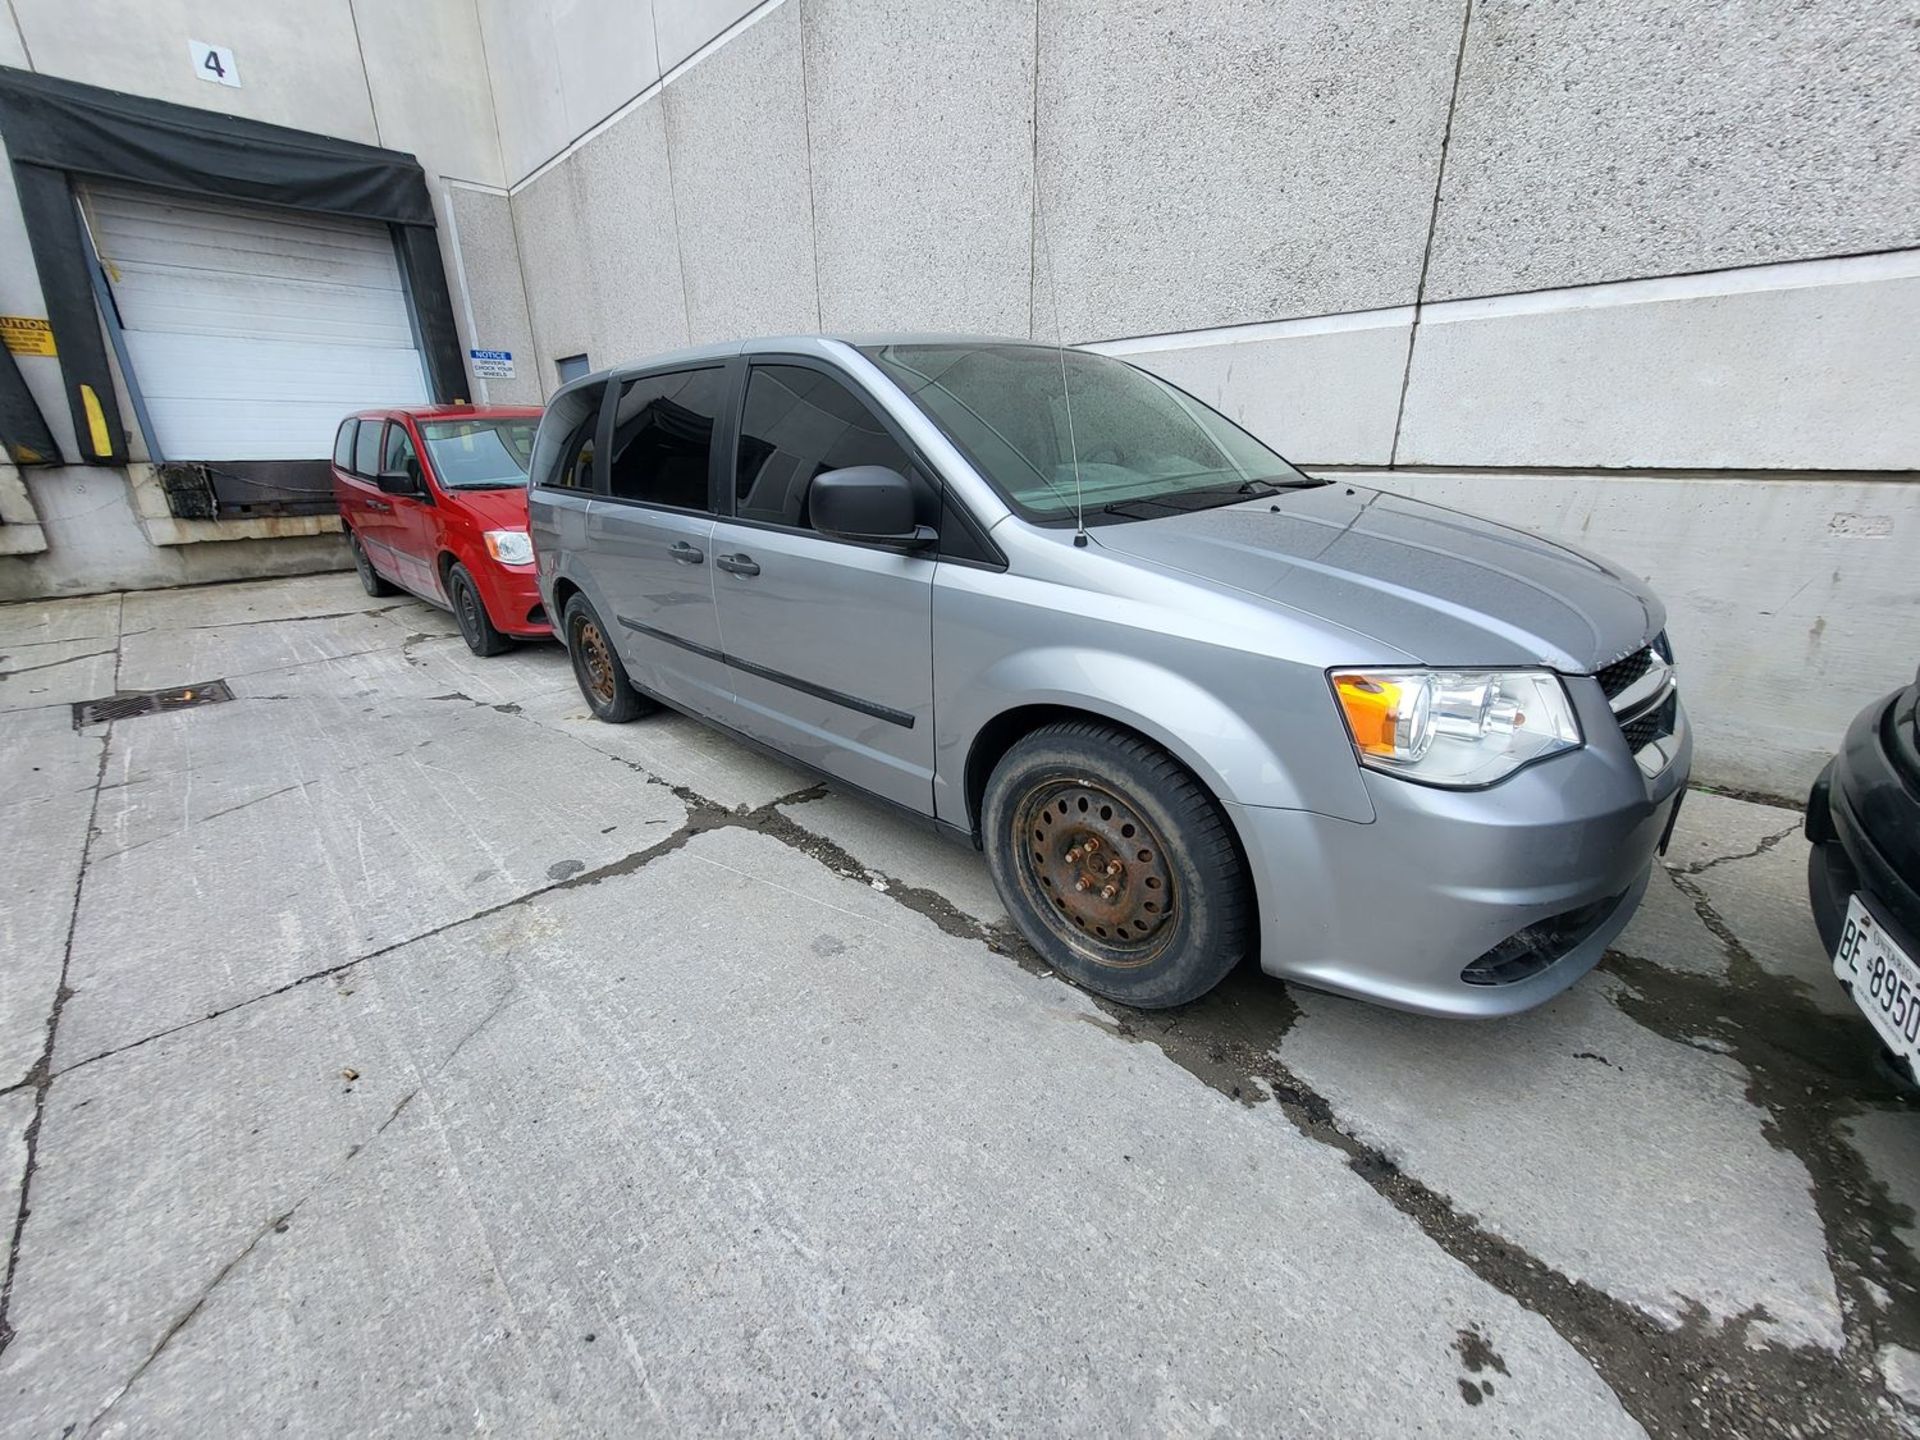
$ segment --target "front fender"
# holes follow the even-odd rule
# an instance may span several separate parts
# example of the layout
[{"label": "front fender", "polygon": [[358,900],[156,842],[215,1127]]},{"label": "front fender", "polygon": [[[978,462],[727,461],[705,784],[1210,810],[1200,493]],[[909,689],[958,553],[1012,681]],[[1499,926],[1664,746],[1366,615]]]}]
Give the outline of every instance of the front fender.
[{"label": "front fender", "polygon": [[[1362,823],[1375,817],[1357,766],[1317,671],[1293,677],[1293,685],[1276,684],[1257,722],[1223,695],[1166,666],[1141,656],[1074,646],[1049,646],[1018,651],[991,662],[965,683],[935,694],[939,736],[935,812],[956,824],[971,824],[966,791],[967,762],[979,737],[1001,716],[1031,706],[1061,707],[1110,720],[1146,735],[1186,765],[1222,803],[1312,811]],[[1306,682],[1316,687],[1328,714],[1291,714],[1279,692]],[[1239,657],[1243,670],[1253,661]]]}]

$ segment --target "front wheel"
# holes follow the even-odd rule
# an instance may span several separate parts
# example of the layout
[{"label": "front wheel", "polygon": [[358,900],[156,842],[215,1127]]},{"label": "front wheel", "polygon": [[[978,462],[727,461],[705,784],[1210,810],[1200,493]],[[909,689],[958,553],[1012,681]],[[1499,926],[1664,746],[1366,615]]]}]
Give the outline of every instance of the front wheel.
[{"label": "front wheel", "polygon": [[607,723],[626,723],[657,708],[655,703],[634,688],[598,614],[582,594],[576,594],[566,603],[562,621],[562,632],[579,688],[596,718]]},{"label": "front wheel", "polygon": [[511,648],[512,640],[493,625],[470,572],[462,564],[456,563],[449,568],[447,589],[462,636],[471,651],[477,656],[488,657],[500,654]]},{"label": "front wheel", "polygon": [[1070,721],[1043,727],[1022,738],[1003,757],[988,782],[983,809],[985,847],[996,887],[1022,933],[1051,966],[1091,991],[1139,1008],[1164,1008],[1194,1000],[1211,989],[1247,954],[1254,940],[1254,907],[1245,868],[1221,808],[1181,764],[1142,737],[1097,721]]}]

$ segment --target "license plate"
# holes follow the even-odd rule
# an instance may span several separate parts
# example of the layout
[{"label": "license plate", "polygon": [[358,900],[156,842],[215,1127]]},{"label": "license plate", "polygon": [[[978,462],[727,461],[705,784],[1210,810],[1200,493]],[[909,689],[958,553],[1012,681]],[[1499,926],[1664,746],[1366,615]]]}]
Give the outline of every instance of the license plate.
[{"label": "license plate", "polygon": [[1920,1075],[1920,966],[1887,935],[1856,894],[1850,898],[1844,927],[1834,955],[1834,971],[1891,1050],[1903,1057]]}]

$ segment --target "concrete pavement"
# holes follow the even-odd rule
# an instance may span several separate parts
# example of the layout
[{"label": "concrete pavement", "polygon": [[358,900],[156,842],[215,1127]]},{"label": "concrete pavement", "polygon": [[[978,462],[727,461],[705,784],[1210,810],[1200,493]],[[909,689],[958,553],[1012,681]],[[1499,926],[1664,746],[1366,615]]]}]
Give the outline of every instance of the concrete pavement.
[{"label": "concrete pavement", "polygon": [[[1800,887],[1796,812],[1696,791],[1648,902],[1598,973],[1534,1015],[1470,1026],[1409,1018],[1241,974],[1196,1006],[1149,1016],[1106,1005],[1052,977],[1012,934],[980,859],[673,715],[610,728],[589,719],[557,646],[476,661],[430,606],[364,597],[347,575],[0,608],[0,796],[11,862],[0,884],[0,1434],[922,1432],[1359,1435],[1920,1434],[1920,1115],[1872,1073],[1867,1029],[1831,987]],[[234,702],[74,731],[72,700],[221,678]]]}]

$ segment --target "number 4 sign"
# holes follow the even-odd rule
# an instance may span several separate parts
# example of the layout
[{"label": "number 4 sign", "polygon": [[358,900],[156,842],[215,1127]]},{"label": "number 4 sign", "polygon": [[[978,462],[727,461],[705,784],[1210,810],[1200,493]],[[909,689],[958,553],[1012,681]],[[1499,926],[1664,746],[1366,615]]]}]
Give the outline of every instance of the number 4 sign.
[{"label": "number 4 sign", "polygon": [[232,50],[227,47],[212,45],[196,40],[189,40],[189,53],[197,75],[204,80],[237,88],[241,85],[237,64]]}]

